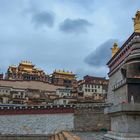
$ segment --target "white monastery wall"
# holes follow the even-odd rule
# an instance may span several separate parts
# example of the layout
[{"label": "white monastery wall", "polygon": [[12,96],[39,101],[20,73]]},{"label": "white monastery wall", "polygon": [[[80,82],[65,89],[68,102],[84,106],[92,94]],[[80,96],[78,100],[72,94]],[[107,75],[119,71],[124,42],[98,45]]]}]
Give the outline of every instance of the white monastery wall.
[{"label": "white monastery wall", "polygon": [[68,113],[66,114],[49,114],[25,115],[0,115],[0,134],[47,134],[45,135],[50,134],[58,132],[62,130],[73,130],[74,128],[74,114],[72,113]]}]

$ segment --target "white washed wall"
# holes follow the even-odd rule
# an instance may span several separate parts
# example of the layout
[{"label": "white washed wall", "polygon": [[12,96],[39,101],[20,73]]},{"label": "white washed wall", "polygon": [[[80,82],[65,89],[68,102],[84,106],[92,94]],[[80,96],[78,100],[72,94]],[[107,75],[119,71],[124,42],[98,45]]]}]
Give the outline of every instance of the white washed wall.
[{"label": "white washed wall", "polygon": [[34,115],[1,115],[0,118],[0,134],[50,134],[54,133],[58,131],[65,130],[70,130],[74,129],[74,114],[70,113],[68,114],[52,114]]}]

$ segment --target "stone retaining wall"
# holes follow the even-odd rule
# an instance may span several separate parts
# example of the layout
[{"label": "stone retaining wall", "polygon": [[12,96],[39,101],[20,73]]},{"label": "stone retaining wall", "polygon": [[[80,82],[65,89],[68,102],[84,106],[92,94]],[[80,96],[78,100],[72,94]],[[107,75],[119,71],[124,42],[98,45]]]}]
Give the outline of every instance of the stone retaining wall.
[{"label": "stone retaining wall", "polygon": [[104,104],[89,104],[85,105],[80,104],[82,105],[77,105],[57,106],[30,106],[4,107],[0,107],[0,134],[8,135],[16,135],[14,134],[21,135],[27,135],[31,134],[36,135],[36,134],[41,135],[46,135],[55,133],[63,130],[90,131],[97,131],[101,130],[110,129],[110,120],[109,116],[104,114],[104,110],[105,106]]},{"label": "stone retaining wall", "polygon": [[78,131],[93,131],[108,130],[110,129],[110,118],[109,116],[104,114],[104,107],[102,108],[97,107],[97,108],[95,107],[93,108],[82,108],[82,109],[80,108],[75,110],[74,121],[75,130]]},{"label": "stone retaining wall", "polygon": [[38,134],[42,135],[47,134],[45,135],[51,134],[58,131],[65,130],[73,130],[74,128],[74,115],[75,114],[71,113],[63,114],[47,114],[29,115],[1,115],[0,118],[0,134],[11,134],[9,135],[15,134],[13,135],[18,134],[24,135],[31,134]]}]

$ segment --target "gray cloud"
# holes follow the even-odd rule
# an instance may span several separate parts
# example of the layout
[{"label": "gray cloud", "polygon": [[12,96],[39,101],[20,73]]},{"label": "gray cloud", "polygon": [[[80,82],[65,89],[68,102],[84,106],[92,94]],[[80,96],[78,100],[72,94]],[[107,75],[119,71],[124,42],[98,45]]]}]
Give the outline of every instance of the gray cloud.
[{"label": "gray cloud", "polygon": [[[98,47],[97,46],[96,50],[87,56],[84,61],[88,64],[94,67],[100,67],[105,66],[107,62],[108,62],[111,57],[111,49],[115,41],[116,43],[116,40],[115,39],[111,39],[102,44]],[[120,42],[119,44],[121,44]]]},{"label": "gray cloud", "polygon": [[53,12],[41,11],[43,12],[40,12],[33,14],[32,18],[32,22],[34,23],[36,27],[46,26],[50,28],[51,27],[55,24],[54,23],[55,17]]},{"label": "gray cloud", "polygon": [[64,22],[63,21],[60,25],[60,30],[66,33],[77,33],[75,34],[83,33],[87,32],[88,28],[88,26],[89,28],[92,24],[87,21],[88,20],[82,19],[73,19],[75,20],[71,19],[65,19]]}]

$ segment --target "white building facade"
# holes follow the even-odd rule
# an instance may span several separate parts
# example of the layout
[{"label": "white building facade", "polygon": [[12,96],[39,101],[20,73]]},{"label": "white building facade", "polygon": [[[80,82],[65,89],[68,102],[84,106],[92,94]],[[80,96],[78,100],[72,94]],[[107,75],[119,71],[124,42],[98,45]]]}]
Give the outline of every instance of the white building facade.
[{"label": "white building facade", "polygon": [[108,80],[105,80],[107,79],[101,77],[97,77],[85,76],[83,80],[79,81],[78,86],[78,91],[79,93],[83,93],[83,96],[86,97],[93,97],[98,100],[99,99],[101,98],[99,97],[105,96],[107,94],[108,84]]}]

